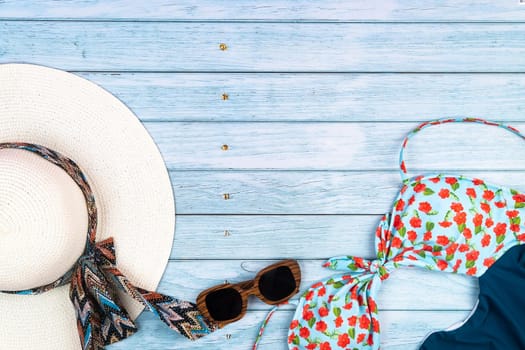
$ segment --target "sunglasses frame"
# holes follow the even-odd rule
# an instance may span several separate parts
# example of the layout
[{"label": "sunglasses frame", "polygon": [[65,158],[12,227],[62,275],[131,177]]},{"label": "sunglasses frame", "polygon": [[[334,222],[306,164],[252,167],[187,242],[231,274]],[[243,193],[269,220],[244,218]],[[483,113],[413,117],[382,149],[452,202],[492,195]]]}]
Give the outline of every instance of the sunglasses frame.
[{"label": "sunglasses frame", "polygon": [[[301,274],[299,263],[295,260],[291,259],[286,259],[268,266],[258,272],[254,279],[236,283],[226,283],[209,288],[201,292],[197,298],[197,307],[201,314],[218,324],[219,328],[221,328],[230,323],[236,322],[245,316],[247,310],[248,298],[250,295],[254,295],[267,304],[274,305],[280,304],[289,299],[298,292],[300,288]],[[240,294],[242,302],[241,312],[234,318],[229,320],[219,321],[215,320],[210,314],[206,304],[206,297],[211,293],[219,290],[233,288]],[[259,287],[259,283],[261,276],[270,271],[278,268],[279,267],[288,267],[290,270],[294,278],[296,286],[293,292],[289,295],[278,300],[269,300],[260,293]]]}]

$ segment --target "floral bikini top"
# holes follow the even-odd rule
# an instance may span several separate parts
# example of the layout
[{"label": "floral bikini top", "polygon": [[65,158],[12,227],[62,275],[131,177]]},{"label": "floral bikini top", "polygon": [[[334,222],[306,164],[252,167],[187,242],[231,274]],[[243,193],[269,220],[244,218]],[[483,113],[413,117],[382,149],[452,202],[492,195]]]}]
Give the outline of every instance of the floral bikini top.
[{"label": "floral bikini top", "polygon": [[414,266],[432,270],[463,274],[480,277],[511,248],[525,242],[525,228],[521,218],[525,216],[525,195],[515,190],[487,183],[480,179],[454,175],[424,175],[408,178],[404,158],[404,151],[409,139],[426,127],[453,122],[472,122],[501,127],[525,139],[519,131],[510,126],[473,118],[459,119],[443,119],[423,123],[407,135],[403,142],[399,160],[403,184],[391,211],[382,217],[375,232],[375,246],[377,258],[373,261],[351,256],[340,256],[329,259],[324,267],[345,272],[314,284],[302,295],[290,326],[288,341],[290,350],[309,349],[380,349],[380,326],[376,297],[382,282],[398,267]]}]

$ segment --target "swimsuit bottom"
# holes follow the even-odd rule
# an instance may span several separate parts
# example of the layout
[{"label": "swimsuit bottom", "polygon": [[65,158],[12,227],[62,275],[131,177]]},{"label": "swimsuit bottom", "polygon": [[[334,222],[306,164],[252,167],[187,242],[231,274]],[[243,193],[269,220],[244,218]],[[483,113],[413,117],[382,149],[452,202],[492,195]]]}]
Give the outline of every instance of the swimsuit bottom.
[{"label": "swimsuit bottom", "polygon": [[479,279],[479,285],[480,291],[476,310],[468,320],[457,329],[432,333],[424,342],[420,350],[516,350],[525,349],[525,245],[519,245],[510,249],[485,272]]}]

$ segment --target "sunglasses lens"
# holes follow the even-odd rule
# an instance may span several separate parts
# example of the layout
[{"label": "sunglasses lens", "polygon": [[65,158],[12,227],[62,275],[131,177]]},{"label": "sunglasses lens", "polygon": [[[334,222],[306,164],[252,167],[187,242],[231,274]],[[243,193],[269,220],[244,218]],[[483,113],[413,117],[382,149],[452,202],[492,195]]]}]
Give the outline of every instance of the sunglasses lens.
[{"label": "sunglasses lens", "polygon": [[280,300],[285,298],[291,296],[297,287],[294,276],[289,267],[284,266],[280,266],[263,274],[259,280],[259,289],[262,295],[269,300],[274,301]]},{"label": "sunglasses lens", "polygon": [[224,288],[210,293],[205,297],[206,306],[211,317],[217,321],[224,321],[233,319],[242,313],[242,297],[238,291],[233,288]]}]

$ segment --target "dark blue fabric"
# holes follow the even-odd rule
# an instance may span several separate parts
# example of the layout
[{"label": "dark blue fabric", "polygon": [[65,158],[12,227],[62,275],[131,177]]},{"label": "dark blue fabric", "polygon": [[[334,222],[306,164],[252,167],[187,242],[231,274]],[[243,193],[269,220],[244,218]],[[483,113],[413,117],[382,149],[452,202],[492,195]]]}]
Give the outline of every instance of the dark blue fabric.
[{"label": "dark blue fabric", "polygon": [[431,334],[424,342],[420,350],[518,350],[525,349],[525,244],[510,249],[491,266],[479,279],[480,294],[477,308],[472,316],[459,328],[449,331],[442,331]]}]

